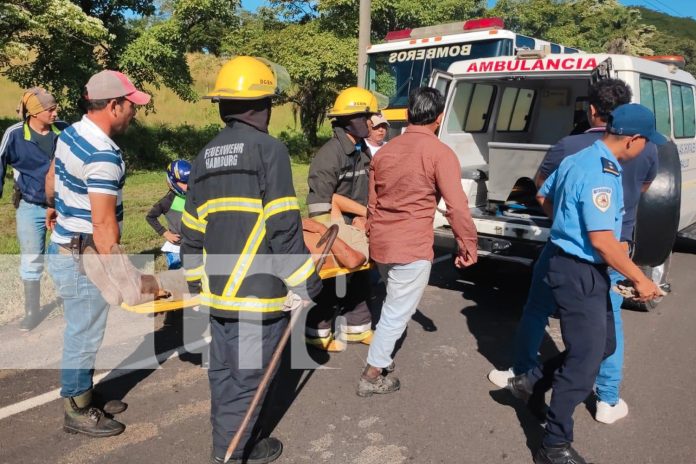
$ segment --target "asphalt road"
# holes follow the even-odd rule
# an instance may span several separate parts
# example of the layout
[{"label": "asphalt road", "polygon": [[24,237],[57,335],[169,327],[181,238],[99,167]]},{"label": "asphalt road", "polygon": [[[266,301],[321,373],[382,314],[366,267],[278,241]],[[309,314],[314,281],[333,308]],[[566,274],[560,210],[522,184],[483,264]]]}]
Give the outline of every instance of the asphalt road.
[{"label": "asphalt road", "polygon": [[[529,463],[542,438],[543,430],[520,402],[488,382],[485,375],[493,367],[509,366],[511,338],[527,291],[528,271],[514,267],[499,268],[495,275],[472,272],[464,279],[445,261],[434,267],[430,283],[395,361],[403,390],[391,395],[361,399],[354,393],[368,347],[352,344],[345,352],[329,355],[313,352],[313,359],[324,367],[317,370],[283,370],[274,390],[275,401],[267,404],[265,427],[285,443],[284,452],[278,463],[339,463],[364,464],[435,463]],[[199,355],[169,356],[177,341],[172,331],[142,332],[142,327],[152,328],[152,320],[138,315],[138,322],[127,322],[118,310],[111,315],[106,343],[126,353],[119,366],[126,366],[145,357],[154,341],[165,359],[160,368],[138,369],[116,378],[113,371],[98,385],[101,390],[129,402],[130,408],[119,417],[128,427],[122,436],[96,440],[62,432],[62,405],[58,398],[24,411],[18,401],[42,402],[34,398],[58,388],[58,371],[50,369],[18,369],[8,362],[23,349],[36,349],[60,339],[62,327],[60,318],[47,321],[29,335],[20,335],[14,324],[0,328],[5,366],[13,369],[0,370],[0,418],[13,407],[21,411],[0,420],[0,463],[208,463],[210,448],[209,395],[207,377]],[[610,426],[595,422],[586,406],[576,409],[575,446],[594,463],[694,463],[696,419],[696,345],[693,340],[696,332],[696,255],[693,246],[681,248],[673,257],[671,277],[673,291],[653,313],[622,312],[627,337],[625,378],[622,394],[631,409],[628,418]],[[541,353],[554,353],[559,343],[557,323],[553,321]]]}]

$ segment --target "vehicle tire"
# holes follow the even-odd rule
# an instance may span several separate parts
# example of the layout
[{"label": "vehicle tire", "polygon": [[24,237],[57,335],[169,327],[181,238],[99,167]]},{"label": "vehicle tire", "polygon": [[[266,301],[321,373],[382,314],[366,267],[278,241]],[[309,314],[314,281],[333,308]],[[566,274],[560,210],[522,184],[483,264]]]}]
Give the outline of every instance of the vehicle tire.
[{"label": "vehicle tire", "polygon": [[648,191],[642,194],[638,208],[634,238],[636,245],[632,260],[639,266],[656,267],[665,262],[671,253],[676,237],[680,216],[681,194],[681,167],[677,147],[672,141],[658,148],[659,165],[657,174]]},{"label": "vehicle tire", "polygon": [[[645,275],[657,283],[660,288],[669,294],[671,290],[671,288],[668,280],[671,261],[671,253],[663,264],[656,266],[639,266]],[[629,309],[640,311],[649,312],[655,309],[660,304],[664,297],[660,297],[660,298],[646,302],[640,302],[633,300],[625,299],[622,308]]]}]

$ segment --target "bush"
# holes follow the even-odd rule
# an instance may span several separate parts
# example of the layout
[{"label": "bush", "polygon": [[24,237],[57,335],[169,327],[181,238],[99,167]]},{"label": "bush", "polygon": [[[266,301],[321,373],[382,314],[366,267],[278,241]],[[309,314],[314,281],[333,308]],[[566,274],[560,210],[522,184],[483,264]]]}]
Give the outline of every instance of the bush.
[{"label": "bush", "polygon": [[124,135],[116,137],[116,142],[123,151],[125,160],[129,169],[162,169],[171,161],[177,159],[193,159],[198,153],[221,129],[220,125],[212,124],[198,128],[187,124],[183,125],[173,126],[162,124],[152,126],[139,124],[134,122]]},{"label": "bush", "polygon": [[309,163],[320,146],[325,143],[330,137],[320,133],[318,142],[318,146],[312,146],[306,137],[302,133],[293,131],[283,131],[278,134],[278,139],[282,141],[287,147],[291,157],[295,162],[302,163]]}]

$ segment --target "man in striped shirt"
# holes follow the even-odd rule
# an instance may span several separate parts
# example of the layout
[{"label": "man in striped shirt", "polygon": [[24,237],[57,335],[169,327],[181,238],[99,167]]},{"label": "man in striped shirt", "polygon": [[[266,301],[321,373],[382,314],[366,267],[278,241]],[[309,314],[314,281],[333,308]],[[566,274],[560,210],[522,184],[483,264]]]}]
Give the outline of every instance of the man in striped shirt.
[{"label": "man in striped shirt", "polygon": [[52,184],[55,216],[46,216],[53,232],[48,250],[48,270],[64,303],[64,316],[66,323],[61,371],[61,395],[64,399],[65,409],[64,431],[71,433],[81,433],[94,437],[112,436],[123,432],[125,425],[104,415],[121,413],[127,406],[119,401],[100,402],[93,393],[93,372],[96,355],[103,339],[109,306],[97,288],[80,270],[80,255],[86,244],[92,244],[100,254],[109,254],[113,246],[119,243],[123,216],[122,189],[125,179],[125,166],[120,150],[110,137],[125,132],[134,116],[137,105],[148,104],[150,96],[136,89],[126,76],[116,71],[105,70],[91,77],[85,88],[85,103],[87,114],[79,121],[64,130],[58,140],[55,153],[55,167],[47,177],[47,193],[50,199]]}]

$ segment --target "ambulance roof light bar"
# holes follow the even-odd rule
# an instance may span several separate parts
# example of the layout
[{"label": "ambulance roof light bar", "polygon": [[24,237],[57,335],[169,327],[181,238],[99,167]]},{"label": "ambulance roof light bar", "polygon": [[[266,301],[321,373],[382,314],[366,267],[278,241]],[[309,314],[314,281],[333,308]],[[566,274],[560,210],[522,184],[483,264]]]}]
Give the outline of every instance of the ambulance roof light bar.
[{"label": "ambulance roof light bar", "polygon": [[671,65],[679,69],[683,69],[685,66],[685,57],[678,55],[656,55],[654,56],[642,56],[641,58],[660,63],[667,65]]},{"label": "ambulance roof light bar", "polygon": [[487,30],[500,29],[504,28],[504,23],[502,18],[493,17],[491,18],[483,18],[458,22],[415,28],[409,28],[393,31],[389,31],[385,37],[386,42],[412,39],[417,39],[449,35],[464,32],[470,32],[480,30]]}]

